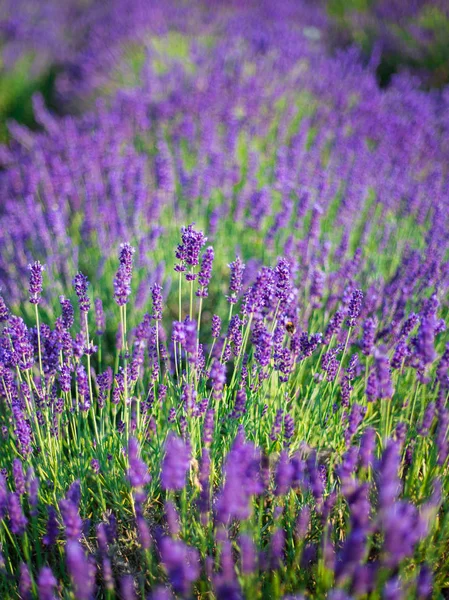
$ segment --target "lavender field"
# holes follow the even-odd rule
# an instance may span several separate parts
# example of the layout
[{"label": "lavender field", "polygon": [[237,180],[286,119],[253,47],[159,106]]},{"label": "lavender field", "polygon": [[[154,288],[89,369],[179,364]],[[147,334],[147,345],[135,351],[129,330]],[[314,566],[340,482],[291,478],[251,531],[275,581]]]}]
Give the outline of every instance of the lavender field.
[{"label": "lavender field", "polygon": [[385,26],[369,57],[356,45],[332,45],[338,2],[322,3],[303,0],[182,1],[7,0],[0,5],[0,326],[0,599],[244,600],[424,600],[449,598],[449,91],[443,73],[407,64],[379,86],[379,66],[392,33],[408,28],[426,45],[421,17],[432,13],[441,26],[449,12],[444,2],[377,2],[375,12],[358,13]]}]

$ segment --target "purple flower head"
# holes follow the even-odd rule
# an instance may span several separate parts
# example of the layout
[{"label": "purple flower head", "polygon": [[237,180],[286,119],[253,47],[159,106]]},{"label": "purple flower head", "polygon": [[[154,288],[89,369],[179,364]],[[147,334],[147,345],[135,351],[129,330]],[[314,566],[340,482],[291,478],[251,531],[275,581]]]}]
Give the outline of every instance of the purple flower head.
[{"label": "purple flower head", "polygon": [[175,593],[185,597],[189,595],[192,583],[198,578],[200,573],[199,566],[199,556],[197,550],[189,547],[179,540],[174,540],[168,537],[164,537],[160,544],[160,550],[162,562],[167,571],[168,577]]},{"label": "purple flower head", "polygon": [[212,365],[210,372],[210,378],[212,382],[213,393],[215,398],[220,398],[226,381],[226,366],[222,364],[219,360],[215,359]]},{"label": "purple flower head", "polygon": [[42,274],[46,267],[39,262],[40,261],[36,261],[32,264],[29,264],[28,267],[30,271],[29,290],[29,299],[30,303],[35,304],[39,304],[41,300],[41,294],[43,287],[43,278]]},{"label": "purple flower head", "polygon": [[327,326],[324,337],[324,341],[327,345],[329,343],[332,337],[338,334],[340,330],[344,320],[344,313],[338,309],[330,320]]},{"label": "purple flower head", "polygon": [[193,223],[188,226],[181,229],[181,236],[182,242],[178,246],[175,254],[180,263],[174,270],[185,271],[186,269],[186,265],[194,267],[199,264],[199,258],[202,247],[206,244],[207,239],[202,232],[195,231],[193,227],[194,223]]},{"label": "purple flower head", "polygon": [[134,578],[130,575],[126,575],[120,578],[120,591],[121,595],[120,596],[121,600],[137,600],[134,584]]},{"label": "purple flower head", "polygon": [[198,281],[201,288],[195,293],[199,297],[204,297],[204,298],[208,296],[208,286],[211,278],[212,272],[212,266],[214,258],[214,251],[212,246],[209,246],[203,255],[201,263],[201,267],[198,276]]},{"label": "purple flower head", "polygon": [[62,310],[62,317],[61,315],[63,325],[67,330],[71,328],[74,322],[74,311],[73,306],[70,300],[65,297],[66,296],[60,295],[59,299]]},{"label": "purple flower head", "polygon": [[374,355],[375,359],[375,367],[377,383],[377,398],[392,398],[394,391],[391,378],[390,362],[387,355],[385,349],[381,347],[375,351]]},{"label": "purple flower head", "polygon": [[279,302],[286,302],[291,292],[291,271],[290,264],[288,260],[284,258],[280,258],[275,268],[274,275],[275,273],[275,296],[278,298]]},{"label": "purple flower head", "polygon": [[255,343],[256,349],[254,355],[257,362],[263,367],[268,366],[270,361],[272,350],[273,343],[271,334],[266,327],[262,325],[262,326],[257,329],[257,335],[255,332]]},{"label": "purple flower head", "polygon": [[139,456],[139,447],[136,438],[131,437],[129,441],[128,452],[129,467],[128,474],[128,478],[132,487],[135,488],[142,488],[151,481],[151,477],[148,471],[148,467]]},{"label": "purple flower head", "polygon": [[24,495],[26,490],[25,485],[25,474],[24,476],[22,461],[19,459],[13,459],[13,465],[12,469],[15,487],[16,493],[20,495]]},{"label": "purple flower head", "polygon": [[362,349],[362,353],[366,356],[370,355],[373,352],[374,346],[376,323],[375,319],[369,318],[364,321],[363,326]]},{"label": "purple flower head", "polygon": [[276,488],[275,492],[276,496],[282,496],[286,494],[290,488],[293,476],[294,468],[289,459],[287,451],[283,451],[280,456],[277,466],[275,474],[275,478]]},{"label": "purple flower head", "polygon": [[7,321],[9,317],[9,311],[4,300],[2,296],[0,296],[0,323],[3,322]]},{"label": "purple flower head", "polygon": [[423,365],[426,365],[432,363],[436,357],[434,346],[435,342],[435,334],[436,322],[434,318],[431,316],[422,318],[421,321],[416,342],[416,350],[419,358]]},{"label": "purple flower head", "polygon": [[57,538],[59,534],[59,524],[57,518],[57,514],[55,508],[52,506],[48,506],[48,517],[46,529],[46,533],[42,539],[43,543],[47,546],[53,546],[56,542]]},{"label": "purple flower head", "polygon": [[251,499],[253,495],[261,493],[263,489],[260,474],[260,466],[261,458],[260,451],[252,443],[244,441],[243,435],[239,434],[226,458],[224,468],[225,482],[217,500],[216,507],[218,520],[223,523],[227,523],[234,518],[242,520],[249,518],[251,514]]},{"label": "purple flower head", "polygon": [[53,574],[52,570],[48,567],[43,567],[40,572],[38,578],[37,582],[38,592],[38,596],[40,600],[55,600],[54,591],[57,585],[57,581]]},{"label": "purple flower head", "polygon": [[359,459],[361,467],[367,468],[373,462],[373,458],[376,442],[376,432],[372,427],[368,427],[363,433],[360,442]]},{"label": "purple flower head", "polygon": [[165,445],[165,454],[162,465],[161,482],[163,490],[180,490],[184,488],[186,484],[186,476],[190,466],[190,452],[183,440],[170,432]]},{"label": "purple flower head", "polygon": [[123,306],[126,304],[131,293],[131,285],[133,262],[133,256],[135,249],[128,243],[120,244],[119,261],[119,267],[114,280],[114,299],[119,306]]},{"label": "purple flower head", "polygon": [[235,260],[228,265],[231,271],[229,289],[229,294],[227,297],[227,301],[232,304],[235,304],[237,301],[237,297],[240,292],[242,288],[242,283],[245,266],[238,255]]},{"label": "purple flower head", "polygon": [[89,284],[87,277],[80,272],[78,272],[73,281],[73,285],[78,298],[80,311],[83,313],[87,313],[90,308],[90,299],[87,294],[87,291]]},{"label": "purple flower head", "polygon": [[208,409],[205,416],[204,420],[203,431],[203,441],[206,446],[208,446],[212,443],[214,427],[215,412],[214,409]]},{"label": "purple flower head", "polygon": [[68,572],[73,582],[74,592],[76,600],[91,600],[95,582],[95,570],[91,567],[94,567],[86,557],[83,549],[80,543],[69,539],[66,546],[66,563]]},{"label": "purple flower head", "polygon": [[152,317],[154,320],[158,321],[162,320],[162,287],[156,283],[152,287],[151,291],[152,297],[153,306]]},{"label": "purple flower head", "polygon": [[13,351],[11,357],[14,367],[19,366],[20,369],[25,370],[32,368],[34,361],[34,348],[31,340],[31,336],[22,318],[14,316],[10,316],[8,323],[8,327],[4,331],[10,336]]},{"label": "purple flower head", "polygon": [[348,314],[347,323],[348,327],[354,327],[360,314],[362,306],[363,297],[363,293],[360,289],[356,289],[352,294],[349,304],[348,309]]},{"label": "purple flower head", "polygon": [[212,318],[211,334],[214,339],[216,339],[220,336],[221,326],[221,320],[219,316],[217,315],[213,315]]},{"label": "purple flower head", "polygon": [[430,568],[426,565],[422,565],[419,572],[416,582],[416,588],[417,596],[418,600],[428,600],[432,597],[433,585],[433,581],[432,572]]},{"label": "purple flower head", "polygon": [[399,466],[400,462],[399,449],[398,445],[394,442],[390,440],[387,445],[382,455],[378,470],[378,482],[379,504],[380,509],[388,512],[396,500],[399,493],[400,485],[398,474]]},{"label": "purple flower head", "polygon": [[105,316],[102,302],[101,298],[96,298],[94,302],[95,312],[96,335],[100,336],[104,334],[106,325],[105,320]]},{"label": "purple flower head", "polygon": [[19,495],[15,493],[10,493],[8,496],[8,509],[10,524],[10,528],[12,532],[17,535],[23,535],[26,529],[27,524],[27,520],[22,510],[22,508]]},{"label": "purple flower head", "polygon": [[63,521],[65,533],[67,540],[79,540],[82,532],[83,522],[79,514],[77,505],[69,499],[65,499],[60,501],[59,505]]},{"label": "purple flower head", "polygon": [[28,566],[24,563],[20,563],[19,588],[19,596],[21,600],[30,600],[32,596],[31,593],[32,588],[32,584],[31,575]]},{"label": "purple flower head", "polygon": [[256,568],[256,553],[253,541],[249,535],[245,534],[241,534],[239,537],[239,544],[240,550],[241,560],[242,574],[247,575],[253,574]]},{"label": "purple flower head", "polygon": [[176,321],[174,321],[172,327],[172,341],[176,343],[181,343],[179,344],[184,345],[186,335],[185,334],[185,326],[184,322]]}]

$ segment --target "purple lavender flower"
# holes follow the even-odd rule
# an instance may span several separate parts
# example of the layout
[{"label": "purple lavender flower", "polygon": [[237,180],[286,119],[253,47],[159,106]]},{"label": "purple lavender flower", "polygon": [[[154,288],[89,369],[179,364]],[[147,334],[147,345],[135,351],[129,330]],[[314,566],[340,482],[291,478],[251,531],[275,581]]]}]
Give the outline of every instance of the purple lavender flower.
[{"label": "purple lavender flower", "polygon": [[212,318],[211,334],[214,339],[216,339],[220,336],[221,326],[221,320],[219,316],[217,315],[213,315]]},{"label": "purple lavender flower", "polygon": [[139,456],[139,448],[137,440],[133,437],[129,439],[128,454],[129,465],[128,476],[130,483],[133,488],[142,488],[151,481],[151,477],[148,471],[148,467]]},{"label": "purple lavender flower", "polygon": [[26,490],[25,487],[25,474],[24,476],[22,461],[19,459],[13,459],[13,465],[12,469],[15,487],[16,493],[20,496],[24,494]]},{"label": "purple lavender flower", "polygon": [[71,328],[74,322],[74,310],[71,301],[64,296],[62,294],[59,298],[62,310],[62,315],[61,315],[63,326],[68,330]]},{"label": "purple lavender flower", "polygon": [[198,281],[201,288],[196,292],[196,296],[204,298],[208,296],[208,286],[211,278],[212,272],[212,266],[214,258],[214,251],[212,246],[209,246],[203,255],[201,263],[201,267],[198,276]]},{"label": "purple lavender flower", "polygon": [[420,360],[424,366],[433,362],[436,356],[434,348],[435,329],[436,325],[435,319],[432,317],[422,318],[416,342],[416,350]]},{"label": "purple lavender flower", "polygon": [[178,245],[176,252],[176,258],[181,262],[174,269],[178,271],[186,271],[186,265],[192,267],[199,264],[199,257],[202,247],[206,244],[207,239],[202,232],[194,231],[193,223],[188,226],[181,229],[181,235],[182,243]]},{"label": "purple lavender flower", "polygon": [[324,340],[325,343],[328,344],[333,336],[337,335],[340,330],[344,320],[344,313],[338,309],[330,320],[325,331]]},{"label": "purple lavender flower", "polygon": [[208,446],[212,443],[214,427],[215,412],[214,409],[209,409],[206,413],[204,420],[203,431],[203,441],[206,446]]},{"label": "purple lavender flower", "polygon": [[37,583],[39,599],[42,600],[55,600],[54,591],[57,585],[57,581],[53,574],[52,570],[48,567],[43,567],[40,572],[38,578]]},{"label": "purple lavender flower", "polygon": [[391,398],[394,392],[391,378],[390,365],[389,360],[384,348],[381,347],[375,351],[375,364],[377,384],[377,398]]},{"label": "purple lavender flower", "polygon": [[6,322],[8,319],[9,315],[9,311],[2,296],[0,296],[0,323],[2,322]]},{"label": "purple lavender flower", "polygon": [[79,306],[81,313],[87,313],[90,308],[90,299],[87,294],[87,291],[89,283],[86,276],[80,272],[78,272],[73,281],[73,285],[79,302]]},{"label": "purple lavender flower", "polygon": [[11,532],[17,535],[23,535],[26,529],[27,523],[28,522],[23,512],[21,504],[19,495],[15,493],[10,493],[8,496],[8,511],[9,515],[10,525]]},{"label": "purple lavender flower", "polygon": [[31,369],[34,363],[34,348],[31,342],[31,336],[23,320],[19,317],[11,316],[8,322],[8,327],[4,330],[10,336],[13,351],[11,357],[12,362],[14,367],[17,366],[24,370]]},{"label": "purple lavender flower", "polygon": [[124,243],[120,245],[119,260],[119,267],[114,280],[114,299],[119,306],[123,306],[126,304],[131,293],[131,285],[133,262],[133,256],[135,249],[128,243]]},{"label": "purple lavender flower", "polygon": [[369,356],[373,352],[374,346],[376,323],[375,319],[369,318],[364,321],[363,326],[363,335],[361,344],[362,346],[362,352],[365,356]]},{"label": "purple lavender flower", "polygon": [[276,488],[275,492],[276,496],[283,496],[288,492],[291,485],[293,474],[294,468],[289,459],[287,451],[282,451],[277,466],[275,474],[275,478]]},{"label": "purple lavender flower", "polygon": [[32,588],[32,584],[31,575],[28,566],[24,563],[20,563],[19,588],[19,595],[21,600],[30,600],[32,596],[31,594]]},{"label": "purple lavender flower", "polygon": [[242,520],[247,519],[251,513],[251,497],[255,494],[261,493],[263,488],[260,479],[260,451],[251,443],[244,441],[243,436],[239,434],[226,458],[224,467],[225,481],[216,503],[217,516],[220,522],[227,523],[230,519],[235,518]]},{"label": "purple lavender flower", "polygon": [[75,596],[76,600],[90,600],[93,592],[95,580],[95,571],[92,564],[88,560],[80,543],[73,540],[68,540],[66,547],[66,561],[67,569],[73,583]]},{"label": "purple lavender flower", "polygon": [[120,583],[121,600],[138,600],[135,592],[134,583],[134,578],[130,575],[126,575],[121,578]]},{"label": "purple lavender flower", "polygon": [[162,321],[162,287],[155,282],[151,290],[152,298],[153,305],[152,318],[157,321]]},{"label": "purple lavender flower", "polygon": [[43,278],[42,274],[46,267],[39,262],[40,261],[36,261],[32,264],[29,264],[28,267],[30,271],[29,292],[29,299],[30,303],[35,304],[39,304],[41,300],[41,294],[43,287]]},{"label": "purple lavender flower", "polygon": [[347,323],[348,327],[354,327],[360,314],[362,306],[363,297],[363,293],[360,289],[356,289],[352,294],[349,304],[348,309],[348,314]]},{"label": "purple lavender flower", "polygon": [[59,505],[64,526],[64,529],[67,540],[79,540],[82,532],[83,522],[79,514],[78,505],[70,498],[66,497],[66,499],[60,500]]},{"label": "purple lavender flower", "polygon": [[57,518],[57,514],[55,508],[52,506],[48,506],[48,517],[46,529],[46,533],[42,540],[44,545],[48,546],[52,546],[55,544],[59,534],[59,524]]},{"label": "purple lavender flower", "polygon": [[95,312],[96,335],[101,336],[104,334],[106,325],[104,312],[101,298],[96,298],[94,302]]},{"label": "purple lavender flower", "polygon": [[253,541],[249,535],[245,534],[241,534],[239,537],[239,545],[241,557],[241,563],[242,573],[245,575],[249,575],[253,574],[256,568],[256,553]]},{"label": "purple lavender flower", "polygon": [[227,297],[227,301],[232,304],[235,304],[237,301],[237,297],[240,292],[242,288],[243,272],[244,274],[245,266],[238,255],[235,260],[228,265],[231,271],[229,287],[229,294]]},{"label": "purple lavender flower", "polygon": [[213,394],[215,398],[220,398],[225,384],[226,384],[226,366],[222,364],[219,360],[215,359],[212,365],[210,372],[210,378],[212,382]]},{"label": "purple lavender flower", "polygon": [[168,574],[168,577],[176,594],[183,596],[189,595],[192,583],[199,577],[199,558],[198,551],[186,545],[181,541],[172,539],[168,537],[164,537],[160,544],[160,549],[162,562]]},{"label": "purple lavender flower", "polygon": [[162,465],[161,482],[163,490],[180,490],[184,488],[186,484],[186,476],[190,466],[190,451],[182,440],[172,433],[170,433],[167,439],[165,447],[165,454]]}]

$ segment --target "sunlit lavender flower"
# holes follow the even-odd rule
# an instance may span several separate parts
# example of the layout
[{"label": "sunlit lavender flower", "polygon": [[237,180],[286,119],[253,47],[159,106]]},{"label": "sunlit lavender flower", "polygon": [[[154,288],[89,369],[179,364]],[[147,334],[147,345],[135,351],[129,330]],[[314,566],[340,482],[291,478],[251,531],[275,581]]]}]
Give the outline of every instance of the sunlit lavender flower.
[{"label": "sunlit lavender flower", "polygon": [[348,309],[348,314],[347,323],[348,327],[354,327],[360,314],[362,306],[363,297],[363,293],[361,289],[356,289],[352,294],[349,304]]},{"label": "sunlit lavender flower", "polygon": [[9,316],[9,311],[2,296],[0,296],[0,323],[3,322],[7,321]]},{"label": "sunlit lavender flower", "polygon": [[185,596],[189,594],[192,583],[199,577],[199,555],[197,550],[189,547],[179,540],[174,540],[168,537],[164,537],[160,544],[161,559],[164,566],[167,571],[169,580],[173,587],[175,593]]},{"label": "sunlit lavender flower", "polygon": [[15,493],[10,493],[8,496],[8,509],[10,525],[11,532],[17,535],[23,535],[26,529],[27,523],[27,519],[24,514],[22,508],[19,495]]},{"label": "sunlit lavender flower", "polygon": [[128,450],[128,455],[129,465],[128,476],[130,483],[133,488],[142,488],[151,481],[151,477],[148,471],[148,467],[139,456],[139,448],[137,440],[135,438],[131,437],[129,441]]},{"label": "sunlit lavender flower", "polygon": [[66,546],[66,561],[67,569],[71,577],[74,587],[75,597],[79,600],[90,600],[93,591],[95,580],[95,569],[86,557],[83,549],[80,543],[69,539]]},{"label": "sunlit lavender flower", "polygon": [[190,451],[182,440],[172,433],[170,433],[167,439],[165,447],[165,455],[162,464],[161,480],[162,488],[168,490],[180,490],[184,488],[186,483],[186,478],[187,472],[190,466]]},{"label": "sunlit lavender flower", "polygon": [[196,293],[197,296],[204,298],[208,297],[208,286],[211,278],[212,272],[212,266],[214,258],[214,251],[212,246],[209,246],[203,255],[201,263],[201,267],[198,276],[198,282],[200,286]]},{"label": "sunlit lavender flower", "polygon": [[221,320],[219,316],[217,315],[213,315],[212,318],[211,334],[214,339],[216,339],[220,336],[221,326]]},{"label": "sunlit lavender flower", "polygon": [[363,326],[362,348],[362,352],[366,357],[372,353],[374,346],[375,335],[376,323],[373,318],[369,318],[364,321]]},{"label": "sunlit lavender flower", "polygon": [[38,594],[40,600],[55,600],[54,591],[57,585],[57,581],[53,574],[52,570],[48,567],[43,567],[40,572],[37,580]]},{"label": "sunlit lavender flower", "polygon": [[32,264],[29,264],[28,267],[30,271],[29,292],[29,299],[30,303],[35,304],[39,304],[41,300],[41,294],[43,287],[43,278],[42,274],[46,267],[39,262],[40,261],[36,261]]},{"label": "sunlit lavender flower", "polygon": [[15,487],[16,493],[20,495],[24,495],[26,490],[25,487],[25,474],[24,476],[22,461],[19,459],[14,459],[12,468]]},{"label": "sunlit lavender flower", "polygon": [[152,287],[151,293],[152,295],[153,309],[152,314],[152,318],[157,321],[162,320],[162,287],[156,283]]},{"label": "sunlit lavender flower", "polygon": [[31,575],[28,566],[24,563],[20,563],[19,588],[19,594],[21,600],[30,600],[32,596],[31,597],[32,584]]},{"label": "sunlit lavender flower", "polygon": [[53,546],[56,542],[57,538],[59,534],[59,524],[57,518],[57,514],[55,508],[52,506],[48,506],[48,517],[46,529],[46,533],[42,539],[43,544],[49,546]]},{"label": "sunlit lavender flower", "polygon": [[97,297],[94,302],[95,310],[96,335],[101,336],[104,334],[106,325],[104,311],[102,302],[101,298]]},{"label": "sunlit lavender flower", "polygon": [[[207,240],[203,233],[195,230],[192,222],[189,226],[181,228],[181,236],[182,242],[178,246],[175,254],[180,263],[175,268],[176,271],[185,271],[187,266],[195,266],[199,264],[199,258],[202,247],[204,246]],[[197,278],[195,274],[191,279]]]},{"label": "sunlit lavender flower", "polygon": [[114,299],[119,306],[123,306],[126,304],[131,293],[131,285],[133,262],[133,256],[135,249],[128,243],[124,243],[120,245],[119,260],[119,267],[114,280]]},{"label": "sunlit lavender flower", "polygon": [[235,260],[228,265],[231,271],[229,287],[229,294],[227,297],[227,301],[232,304],[235,304],[237,301],[237,297],[240,292],[242,288],[242,284],[243,274],[246,266],[241,260],[238,255]]},{"label": "sunlit lavender flower", "polygon": [[90,299],[87,294],[87,290],[89,285],[88,279],[85,275],[80,272],[78,272],[73,281],[73,285],[79,302],[79,306],[81,313],[87,313],[90,308]]}]

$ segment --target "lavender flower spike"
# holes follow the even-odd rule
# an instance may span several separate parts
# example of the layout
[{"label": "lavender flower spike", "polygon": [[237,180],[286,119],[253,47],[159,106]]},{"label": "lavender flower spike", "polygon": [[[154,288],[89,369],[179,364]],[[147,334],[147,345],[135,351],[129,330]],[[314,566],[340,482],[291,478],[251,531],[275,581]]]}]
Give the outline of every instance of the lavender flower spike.
[{"label": "lavender flower spike", "polygon": [[36,261],[32,264],[29,264],[28,267],[30,271],[29,290],[29,299],[30,303],[35,304],[39,304],[41,300],[41,294],[43,287],[43,278],[42,274],[46,267],[39,262],[40,261]]}]

